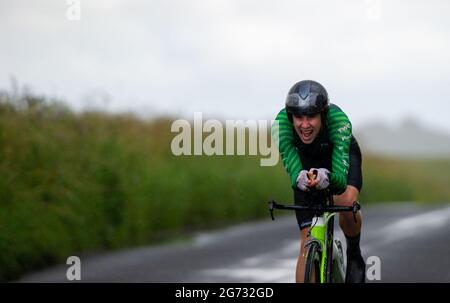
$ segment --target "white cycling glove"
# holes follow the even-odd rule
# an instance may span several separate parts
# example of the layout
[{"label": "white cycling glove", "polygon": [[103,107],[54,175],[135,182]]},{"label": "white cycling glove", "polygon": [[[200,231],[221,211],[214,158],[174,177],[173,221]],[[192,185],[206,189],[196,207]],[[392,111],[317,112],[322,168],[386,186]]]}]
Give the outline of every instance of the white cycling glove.
[{"label": "white cycling glove", "polygon": [[297,186],[300,190],[305,191],[309,190],[308,189],[308,171],[306,170],[302,170],[299,174],[297,178]]},{"label": "white cycling glove", "polygon": [[317,169],[315,168],[310,169],[313,170],[317,170],[317,175],[316,180],[317,178],[318,183],[316,187],[318,190],[322,190],[327,188],[329,185],[330,184],[329,179],[329,175],[330,173],[328,169],[322,168]]}]

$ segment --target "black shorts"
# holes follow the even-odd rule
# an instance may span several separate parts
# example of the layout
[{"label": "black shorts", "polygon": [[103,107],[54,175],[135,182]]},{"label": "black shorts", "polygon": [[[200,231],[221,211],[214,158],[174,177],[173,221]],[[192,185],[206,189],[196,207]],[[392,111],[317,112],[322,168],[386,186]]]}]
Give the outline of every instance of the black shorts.
[{"label": "black shorts", "polygon": [[[353,137],[352,139],[349,152],[349,168],[347,180],[347,185],[351,185],[357,188],[359,192],[361,192],[362,186],[362,157],[360,149],[358,143]],[[296,211],[296,216],[297,220],[300,230],[307,227],[310,227],[312,223],[312,219],[314,215],[312,212],[304,211]],[[297,188],[294,191],[294,200],[296,205],[307,205],[307,193]]]}]

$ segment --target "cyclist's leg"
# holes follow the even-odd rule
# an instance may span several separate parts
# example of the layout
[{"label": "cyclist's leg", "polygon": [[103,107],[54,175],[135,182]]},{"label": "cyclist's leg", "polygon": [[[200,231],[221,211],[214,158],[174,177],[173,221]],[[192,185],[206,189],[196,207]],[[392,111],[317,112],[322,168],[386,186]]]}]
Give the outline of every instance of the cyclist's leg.
[{"label": "cyclist's leg", "polygon": [[[296,217],[300,231],[300,250],[297,262],[296,271],[296,283],[304,283],[304,275],[306,256],[307,251],[304,245],[307,240],[307,235],[312,223],[313,216],[312,212],[301,211],[296,211]],[[306,205],[306,194],[298,189],[294,189],[294,200],[296,205]]]},{"label": "cyclist's leg", "polygon": [[[344,234],[349,237],[354,237],[360,234],[362,222],[362,218],[361,211],[356,214],[357,221],[355,224],[353,213],[349,212],[344,212],[340,213],[339,218],[339,224]],[[335,196],[333,198],[335,205],[344,206],[351,206],[354,201],[358,201],[359,191],[356,187],[352,185],[348,185],[346,190],[343,194]]]},{"label": "cyclist's leg", "polygon": [[[348,283],[361,283],[365,282],[365,271],[366,269],[364,260],[361,252],[360,245],[361,227],[362,221],[361,210],[356,214],[357,222],[355,223],[353,215],[351,212],[346,212],[340,213],[339,218],[340,226],[345,236],[347,245],[346,255],[347,257],[347,264],[345,282]],[[341,195],[335,197],[335,201],[336,205],[348,206],[352,204],[350,201],[357,201],[359,191],[355,187],[349,184],[346,191]]]},{"label": "cyclist's leg", "polygon": [[[362,188],[362,155],[358,144],[355,138],[353,137],[350,147],[349,156],[349,167],[347,181],[347,187],[344,193],[333,197],[335,205],[346,206],[351,206],[354,201],[360,201],[357,199]],[[349,212],[344,212],[340,214],[339,219],[340,226],[346,236],[351,237],[359,236],[361,229],[362,219],[361,210],[357,214],[357,221],[355,224],[353,214]]]},{"label": "cyclist's leg", "polygon": [[[361,211],[356,214],[356,224],[354,219],[353,214],[348,212],[340,213],[339,220],[340,226],[346,238],[347,248],[347,257],[346,282],[355,282],[360,283],[365,281],[365,263],[360,251],[360,241],[362,220]],[[362,171],[361,167],[362,159],[360,149],[355,139],[351,144],[349,158],[350,165],[348,174],[347,187],[344,193],[333,198],[336,205],[351,206],[354,201],[358,201],[359,193],[362,187]]]},{"label": "cyclist's leg", "polygon": [[304,281],[305,264],[306,258],[306,252],[307,254],[306,247],[303,245],[306,243],[307,239],[307,235],[310,228],[309,227],[301,230],[300,231],[300,251],[297,262],[296,271],[296,283],[303,283]]}]

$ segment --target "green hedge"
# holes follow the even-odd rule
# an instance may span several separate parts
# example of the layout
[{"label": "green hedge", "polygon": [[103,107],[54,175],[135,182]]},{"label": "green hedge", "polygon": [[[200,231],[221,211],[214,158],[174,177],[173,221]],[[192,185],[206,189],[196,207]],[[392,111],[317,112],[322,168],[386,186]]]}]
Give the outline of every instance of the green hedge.
[{"label": "green hedge", "polygon": [[[171,119],[161,119],[145,122],[130,115],[110,115],[99,113],[74,114],[59,103],[50,104],[44,100],[27,96],[15,101],[5,94],[0,95],[0,280],[5,281],[16,279],[23,273],[63,261],[70,255],[87,252],[108,250],[157,242],[173,237],[186,235],[195,230],[213,228],[247,220],[268,217],[267,202],[271,197],[291,203],[292,197],[288,177],[280,163],[274,167],[259,167],[259,157],[239,156],[173,156],[170,151],[171,135],[170,131]],[[389,200],[450,201],[449,178],[450,161],[402,161],[368,157],[364,158],[364,189],[361,199],[363,203]],[[441,174],[439,179],[434,178],[436,170]]]}]

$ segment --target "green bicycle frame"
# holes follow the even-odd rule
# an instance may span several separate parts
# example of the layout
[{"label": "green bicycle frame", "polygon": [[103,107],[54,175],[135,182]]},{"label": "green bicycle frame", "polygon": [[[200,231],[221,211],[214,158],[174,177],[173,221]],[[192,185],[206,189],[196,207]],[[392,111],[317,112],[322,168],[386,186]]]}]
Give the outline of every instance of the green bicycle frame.
[{"label": "green bicycle frame", "polygon": [[320,242],[321,250],[322,252],[320,266],[320,283],[326,283],[326,277],[327,269],[328,257],[333,258],[333,256],[328,256],[328,249],[329,245],[333,245],[333,243],[329,243],[329,241],[333,241],[333,239],[328,239],[327,234],[328,236],[328,223],[333,217],[336,213],[326,213],[321,216],[313,218],[313,225],[311,229],[311,236],[316,240]]},{"label": "green bicycle frame", "polygon": [[313,221],[308,236],[307,242],[305,246],[315,243],[320,246],[320,262],[318,271],[320,272],[319,283],[336,282],[344,282],[345,278],[345,270],[344,256],[340,239],[334,239],[334,217],[337,212],[349,211],[353,213],[355,222],[356,222],[356,213],[361,209],[359,204],[356,200],[352,206],[334,206],[332,200],[329,201],[330,205],[326,206],[316,207],[296,205],[285,205],[276,203],[276,201],[272,200],[269,203],[269,209],[272,220],[276,220],[273,213],[274,209],[284,209],[300,211],[311,210],[320,215],[313,216]]}]

